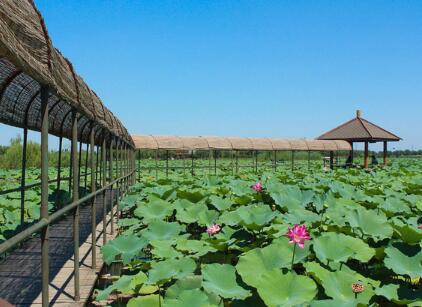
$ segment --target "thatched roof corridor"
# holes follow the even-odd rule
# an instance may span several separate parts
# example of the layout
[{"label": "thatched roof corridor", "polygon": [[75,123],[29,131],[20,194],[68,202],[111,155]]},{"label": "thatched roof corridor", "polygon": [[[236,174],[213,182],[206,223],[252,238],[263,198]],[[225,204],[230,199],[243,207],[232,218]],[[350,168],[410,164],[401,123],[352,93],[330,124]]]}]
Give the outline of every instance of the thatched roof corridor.
[{"label": "thatched roof corridor", "polygon": [[264,151],[283,150],[306,151],[351,151],[351,145],[345,141],[334,140],[330,141],[320,140],[293,140],[283,139],[261,138],[222,137],[217,137],[199,136],[195,137],[177,136],[165,136],[143,135],[131,135],[137,149],[145,149],[156,150],[160,149],[169,150],[257,150]]}]

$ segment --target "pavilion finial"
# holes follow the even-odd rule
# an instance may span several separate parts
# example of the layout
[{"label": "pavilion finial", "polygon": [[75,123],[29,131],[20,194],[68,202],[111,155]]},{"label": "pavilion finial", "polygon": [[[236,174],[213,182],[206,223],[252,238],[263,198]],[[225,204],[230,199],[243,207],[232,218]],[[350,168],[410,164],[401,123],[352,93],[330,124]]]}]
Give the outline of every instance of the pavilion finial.
[{"label": "pavilion finial", "polygon": [[356,112],[356,116],[357,118],[361,118],[362,111],[361,110],[357,110]]}]

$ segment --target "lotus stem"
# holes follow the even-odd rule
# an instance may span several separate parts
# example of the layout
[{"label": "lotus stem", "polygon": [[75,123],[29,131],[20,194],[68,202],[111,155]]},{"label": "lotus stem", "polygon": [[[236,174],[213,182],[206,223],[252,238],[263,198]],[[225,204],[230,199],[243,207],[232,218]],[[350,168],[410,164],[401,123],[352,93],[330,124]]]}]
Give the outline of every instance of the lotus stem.
[{"label": "lotus stem", "polygon": [[294,245],[292,259],[291,266],[292,271],[293,269],[294,259],[295,255],[296,245],[298,244],[295,243]]}]

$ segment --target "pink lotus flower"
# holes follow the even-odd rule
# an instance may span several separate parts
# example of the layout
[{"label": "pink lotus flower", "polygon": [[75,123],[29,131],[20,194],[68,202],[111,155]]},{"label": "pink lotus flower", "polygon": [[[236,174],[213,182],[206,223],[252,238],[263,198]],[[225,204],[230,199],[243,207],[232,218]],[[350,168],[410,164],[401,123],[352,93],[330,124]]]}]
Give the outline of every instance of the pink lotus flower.
[{"label": "pink lotus flower", "polygon": [[211,236],[217,234],[219,231],[220,233],[221,228],[218,224],[214,224],[208,227],[207,228],[207,232],[209,236]]},{"label": "pink lotus flower", "polygon": [[255,184],[251,186],[252,189],[257,192],[261,192],[263,191],[263,187],[261,183],[260,182],[256,182]]},{"label": "pink lotus flower", "polygon": [[418,227],[418,228],[422,230],[422,225],[421,223]]},{"label": "pink lotus flower", "polygon": [[299,247],[303,249],[304,247],[304,242],[307,240],[311,240],[311,237],[310,237],[305,225],[300,225],[296,224],[293,228],[288,227],[288,233],[285,235],[290,238],[289,243],[293,243],[298,245]]}]

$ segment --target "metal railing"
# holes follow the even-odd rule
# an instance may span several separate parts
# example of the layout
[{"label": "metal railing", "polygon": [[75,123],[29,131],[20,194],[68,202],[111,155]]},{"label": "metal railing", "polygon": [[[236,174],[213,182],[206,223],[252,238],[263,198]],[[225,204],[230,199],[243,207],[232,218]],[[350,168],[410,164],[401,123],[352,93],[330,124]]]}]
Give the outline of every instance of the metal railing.
[{"label": "metal railing", "polygon": [[[298,166],[295,158],[296,150],[285,150],[282,152],[291,152],[290,160],[285,160],[279,161],[277,155],[282,150],[274,150],[270,161],[259,161],[258,157],[259,151],[254,150],[249,158],[250,162],[247,164],[243,164],[239,163],[240,154],[240,150],[230,150],[230,158],[226,159],[227,163],[223,165],[217,163],[218,159],[217,150],[210,150],[209,152],[208,159],[203,159],[202,161],[208,160],[208,165],[197,165],[193,151],[190,155],[190,164],[186,163],[189,159],[182,158],[183,165],[169,165],[169,150],[165,150],[165,159],[158,160],[158,152],[156,149],[155,160],[155,165],[145,166],[141,166],[141,150],[137,149],[138,153],[137,158],[138,181],[140,181],[140,175],[142,170],[155,171],[156,178],[158,175],[158,171],[165,171],[166,177],[169,177],[169,170],[183,170],[183,172],[190,170],[191,174],[194,175],[196,170],[207,170],[211,174],[212,170],[216,176],[218,170],[224,167],[230,170],[232,174],[238,174],[240,169],[250,169],[257,173],[260,168],[267,168],[276,171],[280,166],[284,168],[288,166],[293,172]],[[333,169],[338,166],[339,156],[338,151],[335,156],[333,151],[330,151],[330,168]],[[307,164],[307,169],[311,170],[311,151],[307,151]],[[159,161],[164,162],[164,165],[159,165]]]},{"label": "metal railing", "polygon": [[[119,198],[127,192],[130,185],[134,184],[135,178],[135,170],[133,150],[133,146],[117,136],[105,128],[95,128],[95,122],[82,124],[82,128],[78,133],[78,110],[74,109],[70,110],[65,116],[71,115],[72,130],[71,137],[71,147],[70,176],[66,178],[69,182],[69,192],[73,201],[54,212],[50,214],[48,207],[49,203],[49,183],[57,182],[56,191],[60,191],[61,173],[61,157],[63,136],[60,136],[59,145],[59,154],[57,178],[50,180],[48,176],[48,160],[49,150],[48,146],[49,128],[49,90],[47,86],[41,85],[40,91],[41,109],[41,182],[27,185],[25,184],[26,176],[26,152],[28,128],[24,128],[24,142],[22,152],[22,174],[20,187],[0,192],[3,194],[21,191],[21,224],[23,224],[23,216],[25,201],[25,191],[30,188],[40,186],[41,190],[40,213],[40,219],[4,242],[0,244],[0,254],[5,253],[34,234],[40,233],[41,251],[42,307],[49,307],[49,226],[63,217],[67,214],[73,213],[73,227],[74,249],[73,253],[74,265],[73,275],[74,279],[74,301],[79,301],[80,297],[79,270],[80,266],[79,259],[79,209],[82,204],[91,204],[91,229],[92,237],[96,236],[97,223],[96,218],[96,197],[102,195],[103,219],[102,223],[103,233],[103,244],[107,242],[106,230],[107,226],[107,202],[106,191],[110,190],[111,229],[112,235],[114,231],[114,199],[117,199],[117,219],[119,215]],[[83,129],[90,126],[85,161],[85,187],[87,183],[88,155],[88,147],[90,151],[90,168],[91,172],[90,193],[80,198],[79,191],[81,178],[80,174],[82,155],[82,141],[80,142],[78,151],[78,138],[82,139]],[[96,240],[93,239],[91,251],[92,255],[92,268],[95,272],[97,267],[96,256]],[[97,183],[100,183],[102,187],[97,190]],[[101,178],[97,181],[97,172]],[[101,158],[98,156],[101,150]],[[102,141],[102,145],[97,145]]]}]

